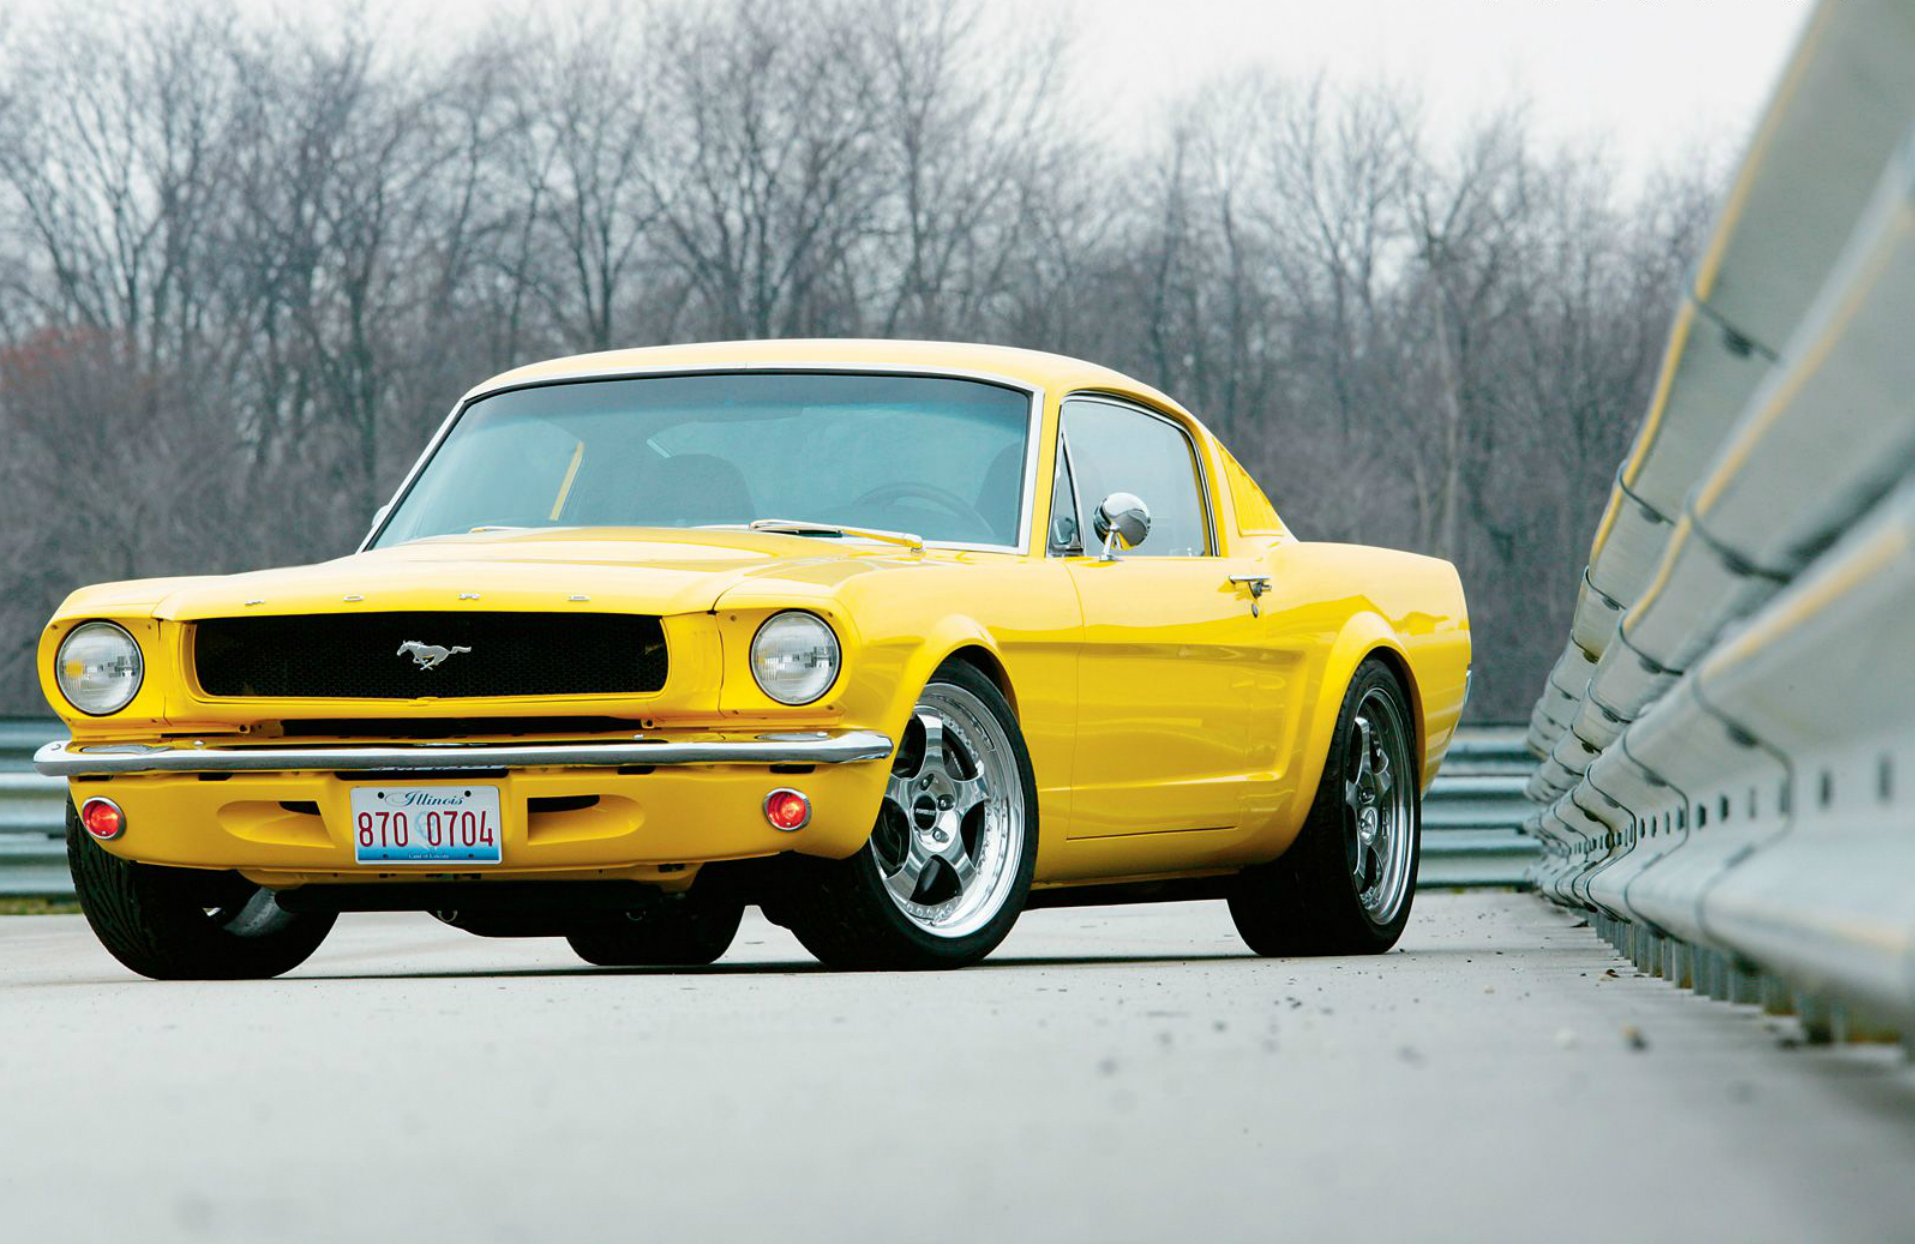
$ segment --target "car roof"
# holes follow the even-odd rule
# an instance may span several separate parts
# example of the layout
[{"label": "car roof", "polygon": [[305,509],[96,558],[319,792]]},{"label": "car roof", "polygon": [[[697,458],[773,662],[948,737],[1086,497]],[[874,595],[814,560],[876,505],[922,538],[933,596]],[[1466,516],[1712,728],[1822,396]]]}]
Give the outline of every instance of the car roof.
[{"label": "car roof", "polygon": [[500,374],[475,387],[466,398],[516,386],[646,371],[757,369],[785,366],[861,369],[879,367],[986,374],[1052,392],[1091,389],[1135,396],[1193,419],[1182,406],[1153,387],[1110,368],[1068,356],[1001,345],[907,340],[855,339],[771,339],[631,348],[557,358],[529,364]]}]

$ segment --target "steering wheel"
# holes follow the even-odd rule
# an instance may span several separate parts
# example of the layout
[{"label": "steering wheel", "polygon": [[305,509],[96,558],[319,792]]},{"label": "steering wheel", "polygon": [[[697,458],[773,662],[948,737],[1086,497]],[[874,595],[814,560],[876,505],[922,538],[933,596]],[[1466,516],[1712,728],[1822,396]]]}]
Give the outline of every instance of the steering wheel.
[{"label": "steering wheel", "polygon": [[895,482],[880,485],[864,493],[855,500],[855,504],[885,504],[908,498],[917,498],[941,507],[962,521],[978,527],[982,534],[990,536],[994,533],[994,525],[963,498],[947,490],[927,484],[911,482]]}]

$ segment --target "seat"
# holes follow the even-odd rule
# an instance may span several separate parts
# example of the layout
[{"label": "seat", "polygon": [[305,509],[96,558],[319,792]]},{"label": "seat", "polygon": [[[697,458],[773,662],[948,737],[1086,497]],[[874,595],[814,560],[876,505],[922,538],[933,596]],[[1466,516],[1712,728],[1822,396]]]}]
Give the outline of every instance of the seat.
[{"label": "seat", "polygon": [[670,457],[649,468],[646,485],[651,497],[644,499],[644,512],[664,524],[687,526],[745,523],[757,517],[751,495],[741,471],[727,460],[709,454],[689,453]]},{"label": "seat", "polygon": [[976,497],[976,507],[982,517],[992,525],[995,531],[1010,530],[1017,521],[1022,482],[1021,471],[1024,460],[1025,446],[1016,442],[1002,450],[990,463],[983,482]]}]

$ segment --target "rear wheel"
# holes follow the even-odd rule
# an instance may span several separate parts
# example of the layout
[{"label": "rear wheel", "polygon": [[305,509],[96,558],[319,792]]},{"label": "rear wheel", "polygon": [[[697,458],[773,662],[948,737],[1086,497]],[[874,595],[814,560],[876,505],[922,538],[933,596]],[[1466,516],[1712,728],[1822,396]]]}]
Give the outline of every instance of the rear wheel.
[{"label": "rear wheel", "polygon": [[660,908],[575,930],[566,936],[570,947],[586,962],[601,966],[705,966],[718,960],[731,945],[742,921],[744,905],[736,900],[687,898],[664,901]]},{"label": "rear wheel", "polygon": [[1396,674],[1384,661],[1370,657],[1358,670],[1343,702],[1321,781],[1305,827],[1291,849],[1277,861],[1242,871],[1229,893],[1230,910],[1240,935],[1260,954],[1378,954],[1395,945],[1410,915],[1419,851],[1419,783],[1411,711]]},{"label": "rear wheel", "polygon": [[782,915],[806,948],[829,967],[854,969],[936,969],[962,966],[982,959],[1004,939],[1025,903],[1037,853],[1037,800],[1031,763],[1012,710],[998,688],[972,665],[952,661],[938,670],[923,692],[901,739],[873,831],[867,844],[848,859],[796,861]]},{"label": "rear wheel", "polygon": [[252,979],[273,977],[297,967],[320,946],[337,918],[331,913],[290,913],[279,906],[272,892],[247,881],[237,873],[160,867],[122,859],[101,848],[83,828],[70,802],[67,815],[67,851],[76,892],[90,926],[111,955],[135,973],[155,979]]}]

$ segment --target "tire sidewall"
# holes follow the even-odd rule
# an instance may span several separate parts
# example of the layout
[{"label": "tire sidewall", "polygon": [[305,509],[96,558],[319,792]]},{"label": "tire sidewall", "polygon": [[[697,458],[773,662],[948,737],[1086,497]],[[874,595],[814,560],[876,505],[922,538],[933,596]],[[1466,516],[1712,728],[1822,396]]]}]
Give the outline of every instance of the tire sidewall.
[{"label": "tire sidewall", "polygon": [[[1356,933],[1364,933],[1382,951],[1395,944],[1408,923],[1418,882],[1421,830],[1420,762],[1412,712],[1404,689],[1394,671],[1381,659],[1369,657],[1356,672],[1343,701],[1321,784],[1321,800],[1330,802],[1341,815],[1341,820],[1323,822],[1319,850],[1335,867],[1344,886],[1337,909]],[[1399,906],[1386,924],[1377,923],[1362,904],[1347,862],[1342,768],[1350,745],[1354,719],[1363,700],[1373,691],[1383,692],[1398,719],[1402,740],[1409,744],[1406,764],[1414,790],[1407,887]]]},{"label": "tire sidewall", "polygon": [[1036,863],[1038,829],[1037,786],[1027,748],[1012,710],[1000,689],[971,664],[951,663],[942,666],[928,682],[928,688],[942,683],[958,687],[979,699],[999,722],[1012,748],[1022,793],[1025,822],[1013,885],[997,913],[981,928],[964,936],[947,938],[925,932],[904,915],[885,888],[871,840],[856,854],[864,870],[861,879],[900,937],[925,953],[929,959],[962,964],[977,961],[999,945],[1018,919],[1028,896]]},{"label": "tire sidewall", "polygon": [[813,901],[813,909],[848,909],[855,913],[842,919],[859,924],[858,953],[852,955],[836,941],[831,956],[825,943],[811,941],[806,931],[824,920],[818,913],[795,928],[806,945],[827,962],[840,967],[944,969],[975,963],[995,949],[1011,930],[1025,906],[1037,860],[1039,825],[1037,787],[1029,752],[1010,704],[995,683],[969,663],[949,660],[929,679],[928,688],[941,684],[955,686],[981,701],[1007,736],[1021,786],[1025,821],[1013,883],[997,912],[980,928],[962,936],[946,937],[930,933],[910,921],[886,889],[871,840],[844,861],[816,861],[812,866],[826,887]]},{"label": "tire sidewall", "polygon": [[130,970],[157,980],[213,980],[258,979],[280,975],[299,965],[320,945],[336,921],[332,913],[290,913],[273,906],[270,912],[223,923],[203,913],[196,888],[200,878],[222,875],[146,864],[117,856],[97,844],[81,827],[70,801],[66,831],[69,866],[84,916],[107,951]]}]

